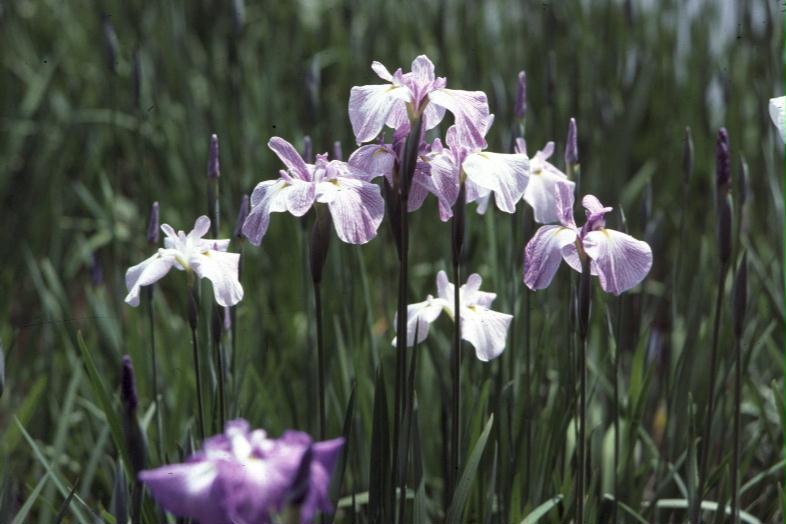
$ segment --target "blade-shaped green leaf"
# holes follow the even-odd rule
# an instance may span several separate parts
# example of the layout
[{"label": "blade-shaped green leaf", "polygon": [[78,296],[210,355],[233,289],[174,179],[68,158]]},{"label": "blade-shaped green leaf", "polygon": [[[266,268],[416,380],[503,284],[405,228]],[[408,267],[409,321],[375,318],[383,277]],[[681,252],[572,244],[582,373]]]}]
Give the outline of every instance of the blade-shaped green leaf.
[{"label": "blade-shaped green leaf", "polygon": [[490,433],[493,426],[494,417],[493,413],[489,418],[482,433],[476,442],[465,466],[451,501],[446,520],[447,524],[459,524],[474,480]]}]

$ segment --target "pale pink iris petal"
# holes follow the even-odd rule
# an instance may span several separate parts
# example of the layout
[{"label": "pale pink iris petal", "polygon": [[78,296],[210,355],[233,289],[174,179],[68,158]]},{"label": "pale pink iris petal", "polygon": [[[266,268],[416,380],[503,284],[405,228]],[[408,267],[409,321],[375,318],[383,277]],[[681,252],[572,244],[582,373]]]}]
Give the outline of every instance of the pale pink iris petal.
[{"label": "pale pink iris petal", "polygon": [[165,276],[169,271],[175,262],[174,256],[163,256],[159,252],[140,263],[129,268],[126,273],[125,278],[126,285],[129,292],[125,298],[125,302],[130,305],[135,307],[139,305],[139,298],[140,288],[154,283]]},{"label": "pale pink iris petal", "polygon": [[290,183],[282,192],[282,197],[286,202],[286,210],[294,216],[299,217],[303,216],[310,209],[314,202],[316,197],[316,185],[311,182],[304,182],[293,178]]},{"label": "pale pink iris petal", "polygon": [[530,289],[535,290],[546,288],[551,282],[559,267],[562,256],[562,248],[575,242],[577,237],[576,231],[572,229],[554,225],[540,227],[525,248],[524,271],[524,282]]},{"label": "pale pink iris petal", "polygon": [[342,241],[353,244],[365,244],[375,236],[384,215],[384,202],[378,186],[372,183],[347,177],[338,177],[332,180],[320,183],[317,190],[318,194],[317,200],[328,205],[337,235]]},{"label": "pale pink iris petal", "polygon": [[207,524],[216,524],[229,522],[230,518],[223,504],[216,503],[224,498],[224,492],[221,483],[217,482],[218,468],[213,462],[199,461],[180,464],[167,465],[153,470],[139,472],[139,480],[143,482],[153,497],[161,506],[174,515],[181,517],[191,517]]},{"label": "pale pink iris petal", "polygon": [[611,229],[603,229],[590,232],[584,237],[583,244],[584,250],[596,265],[602,289],[607,292],[617,295],[639,284],[647,275],[652,265],[652,252],[650,247],[647,243],[637,240],[629,235]]},{"label": "pale pink iris petal", "polygon": [[478,305],[485,307],[490,307],[492,303],[496,298],[496,293],[488,292],[484,292],[479,290],[482,283],[482,278],[478,273],[473,273],[468,277],[467,281],[460,289],[462,303]]},{"label": "pale pink iris petal", "polygon": [[462,166],[467,178],[476,184],[493,192],[497,208],[504,212],[511,213],[515,212],[516,203],[522,198],[527,187],[529,166],[529,160],[525,155],[517,154],[504,154],[484,152],[470,155],[465,159]]},{"label": "pale pink iris petal", "polygon": [[454,287],[453,283],[449,282],[446,272],[442,270],[440,270],[437,275],[436,279],[437,289],[437,296],[442,299],[446,300],[450,305],[451,311],[454,299]]},{"label": "pale pink iris petal", "polygon": [[434,65],[426,55],[419,55],[411,62],[411,71],[419,83],[425,84],[431,82],[435,79]]},{"label": "pale pink iris petal", "polygon": [[587,211],[589,216],[596,215],[601,215],[611,211],[613,208],[603,206],[599,199],[593,195],[589,194],[583,197],[582,201],[582,205]]},{"label": "pale pink iris petal", "polygon": [[[575,242],[567,245],[562,248],[562,255],[563,259],[571,268],[580,273],[582,272],[582,265]],[[590,274],[594,276],[598,276],[597,264],[593,261],[590,262]]]},{"label": "pale pink iris petal", "polygon": [[493,311],[485,307],[479,305],[477,306],[462,307],[461,322],[461,337],[473,345],[478,359],[485,362],[494,359],[504,351],[508,329],[513,315]]},{"label": "pale pink iris petal", "polygon": [[786,97],[770,98],[769,105],[769,113],[772,120],[779,132],[781,139],[782,140],[786,141]]},{"label": "pale pink iris petal", "polygon": [[244,236],[254,245],[259,245],[269,226],[270,213],[287,211],[288,202],[287,191],[292,186],[283,179],[262,181],[255,188],[251,196],[251,203],[252,207],[242,229]]},{"label": "pale pink iris petal", "polygon": [[452,208],[456,201],[459,191],[459,167],[455,165],[455,162],[452,155],[449,151],[444,151],[432,157],[429,162],[430,168],[430,175],[424,184],[437,198],[439,203],[440,219],[446,222],[452,215]]},{"label": "pale pink iris petal", "polygon": [[396,105],[403,105],[410,100],[410,94],[408,89],[402,86],[384,84],[380,85],[356,86],[351,88],[349,103],[349,117],[356,139],[360,143],[369,141],[375,138],[383,128],[390,113]]},{"label": "pale pink iris petal", "polygon": [[534,220],[539,223],[546,224],[561,221],[561,209],[557,202],[558,196],[558,183],[566,184],[572,193],[575,187],[575,183],[567,179],[566,175],[550,164],[544,161],[537,164],[533,162],[537,168],[531,170],[527,186],[523,198],[533,208]]},{"label": "pale pink iris petal", "polygon": [[209,231],[211,223],[210,219],[206,215],[202,215],[195,220],[193,229],[187,235],[188,238],[192,240],[197,240],[202,238]]},{"label": "pale pink iris petal", "polygon": [[481,215],[485,214],[488,207],[491,195],[492,194],[490,190],[479,186],[468,179],[465,181],[466,203],[475,202],[477,205],[476,212]]},{"label": "pale pink iris petal", "polygon": [[460,143],[481,149],[486,146],[485,136],[491,124],[486,94],[481,91],[467,91],[442,88],[433,91],[428,94],[430,104],[434,104],[450,111],[454,116]]},{"label": "pale pink iris petal", "polygon": [[268,142],[268,147],[274,152],[290,171],[290,174],[302,180],[311,180],[311,176],[305,162],[292,144],[280,137],[274,136]]},{"label": "pale pink iris petal", "polygon": [[348,159],[348,163],[350,167],[366,173],[368,175],[367,179],[370,180],[378,176],[386,176],[393,172],[396,160],[396,156],[388,147],[377,144],[367,144],[360,147],[353,152]]},{"label": "pale pink iris petal", "polygon": [[573,212],[573,208],[575,201],[574,191],[576,184],[563,181],[557,181],[555,189],[556,195],[555,200],[555,204],[559,222],[565,227],[576,228]]},{"label": "pale pink iris petal", "polygon": [[193,256],[189,262],[190,266],[200,278],[206,278],[211,281],[216,302],[223,307],[234,306],[242,300],[244,292],[238,278],[238,270],[240,255],[236,253],[229,253],[211,250],[203,254]]},{"label": "pale pink iris petal", "polygon": [[383,80],[389,82],[393,82],[393,77],[386,67],[378,61],[373,61],[371,67],[374,72]]},{"label": "pale pink iris petal", "polygon": [[[439,316],[447,305],[443,299],[439,298],[435,298],[429,295],[426,301],[407,305],[407,346],[411,347],[418,343],[423,342],[428,336],[430,324],[434,322]],[[397,325],[397,316],[394,316],[394,325]],[[397,341],[395,336],[391,344],[395,345]],[[415,337],[417,333],[417,340]]]}]

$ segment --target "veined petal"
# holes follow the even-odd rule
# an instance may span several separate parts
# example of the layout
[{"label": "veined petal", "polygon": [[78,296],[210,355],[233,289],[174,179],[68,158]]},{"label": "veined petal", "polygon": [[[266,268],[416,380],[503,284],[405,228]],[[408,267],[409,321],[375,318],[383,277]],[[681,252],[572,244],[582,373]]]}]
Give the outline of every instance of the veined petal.
[{"label": "veined petal", "polygon": [[575,229],[576,227],[573,212],[573,208],[575,201],[575,183],[560,180],[555,182],[555,190],[556,196],[555,204],[557,211],[559,221],[563,226]]},{"label": "veined petal", "polygon": [[481,306],[462,307],[461,320],[461,334],[463,339],[471,343],[475,349],[476,355],[479,360],[486,362],[500,355],[504,350],[509,326],[512,319],[512,315],[497,312]]},{"label": "veined petal", "polygon": [[429,162],[430,168],[430,175],[424,184],[438,199],[440,211],[440,217],[442,221],[447,221],[452,215],[452,208],[456,201],[459,191],[459,167],[455,163],[453,157],[449,151],[444,151],[432,157]]},{"label": "veined petal", "polygon": [[297,151],[292,144],[280,137],[274,136],[268,142],[268,146],[279,158],[285,165],[291,173],[302,180],[308,181],[312,178],[306,163]]},{"label": "veined petal", "polygon": [[428,96],[430,103],[446,109],[454,115],[459,140],[464,146],[481,148],[485,146],[485,136],[491,123],[489,118],[490,114],[486,94],[481,91],[467,91],[442,88],[432,91]]},{"label": "veined petal", "polygon": [[786,141],[786,118],[785,114],[786,108],[786,97],[778,97],[770,99],[769,104],[769,111],[771,119],[778,130],[782,140]]},{"label": "veined petal", "polygon": [[596,266],[602,289],[607,292],[617,295],[639,284],[646,276],[651,268],[653,259],[651,248],[646,242],[640,241],[624,233],[609,229],[601,229],[596,231],[589,232],[583,239],[584,250]]},{"label": "veined petal", "polygon": [[561,205],[558,201],[559,196],[558,189],[558,183],[563,183],[570,192],[575,191],[575,183],[567,179],[567,176],[549,163],[543,162],[538,170],[531,170],[527,186],[524,193],[524,200],[533,208],[534,220],[539,223],[545,224],[557,222],[561,222],[565,217],[562,213]]},{"label": "veined petal", "polygon": [[411,71],[417,79],[419,83],[427,83],[432,82],[435,78],[434,65],[426,55],[419,55],[411,62]]},{"label": "veined petal", "polygon": [[378,61],[373,61],[371,67],[374,72],[383,80],[389,82],[393,82],[393,77],[386,67]]},{"label": "veined petal", "polygon": [[410,100],[410,94],[408,89],[402,86],[387,84],[352,87],[349,102],[349,117],[356,139],[360,143],[369,141],[375,138],[382,129],[390,113],[396,105],[402,105]]},{"label": "veined petal", "polygon": [[465,181],[466,201],[467,203],[476,202],[477,204],[476,212],[481,215],[485,214],[486,210],[487,210],[491,195],[491,191],[489,189],[480,187],[469,179]]},{"label": "veined petal", "polygon": [[524,282],[532,291],[547,288],[557,271],[562,257],[562,248],[575,242],[578,235],[574,229],[553,225],[540,227],[525,248],[524,269]]},{"label": "veined petal", "polygon": [[311,208],[316,198],[316,184],[309,182],[304,182],[296,179],[292,179],[291,183],[281,191],[281,196],[286,202],[286,210],[293,215],[297,217],[301,217]]},{"label": "veined petal", "polygon": [[215,299],[220,306],[227,307],[234,306],[242,300],[244,292],[238,278],[238,269],[240,257],[239,253],[232,253],[210,250],[203,254],[194,256],[189,262],[190,266],[200,278],[206,278],[212,282]]},{"label": "veined petal", "polygon": [[126,273],[125,278],[126,285],[129,292],[125,298],[125,302],[130,305],[135,307],[139,305],[139,295],[141,287],[152,284],[165,276],[174,264],[176,260],[171,256],[165,256],[157,252],[156,254],[136,265],[129,268]]},{"label": "veined petal", "polygon": [[211,223],[210,219],[206,215],[202,215],[196,219],[193,229],[188,233],[187,237],[192,240],[197,240],[202,238],[209,231]]},{"label": "veined petal", "polygon": [[370,180],[378,176],[385,176],[393,172],[396,160],[396,156],[387,146],[376,144],[368,144],[359,147],[350,156],[347,163],[351,168],[356,169],[366,174],[365,179]]},{"label": "veined petal", "polygon": [[369,182],[347,177],[337,177],[329,181],[323,182],[318,185],[318,201],[327,203],[331,214],[337,235],[342,241],[353,244],[364,244],[369,241],[375,236],[384,215],[384,202],[378,186]]},{"label": "veined petal", "polygon": [[478,185],[494,192],[495,200],[498,209],[508,213],[513,213],[517,202],[523,197],[528,182],[529,160],[524,154],[502,154],[486,152],[470,154],[465,160],[462,167],[468,179]]},{"label": "veined petal", "polygon": [[[423,342],[428,336],[430,324],[436,320],[444,309],[446,305],[444,300],[440,298],[434,298],[430,294],[426,301],[407,305],[407,347],[411,347],[418,343]],[[391,344],[396,345],[397,340],[395,336]],[[397,314],[394,318],[394,325],[397,326]],[[417,331],[417,341],[415,337]]]},{"label": "veined petal", "polygon": [[189,517],[205,524],[221,524],[231,521],[222,502],[224,498],[223,488],[218,479],[218,466],[209,460],[163,466],[157,469],[141,471],[138,479],[144,483],[155,500],[167,511],[179,517]]},{"label": "veined petal", "polygon": [[242,228],[243,235],[254,245],[259,245],[268,228],[270,213],[287,211],[289,204],[286,190],[291,187],[291,183],[281,179],[260,182],[255,188],[251,197],[251,209]]},{"label": "veined petal", "polygon": [[478,305],[485,307],[490,307],[493,301],[497,297],[496,293],[479,291],[482,283],[482,278],[478,273],[473,273],[468,277],[467,282],[460,287],[461,303],[467,306]]}]

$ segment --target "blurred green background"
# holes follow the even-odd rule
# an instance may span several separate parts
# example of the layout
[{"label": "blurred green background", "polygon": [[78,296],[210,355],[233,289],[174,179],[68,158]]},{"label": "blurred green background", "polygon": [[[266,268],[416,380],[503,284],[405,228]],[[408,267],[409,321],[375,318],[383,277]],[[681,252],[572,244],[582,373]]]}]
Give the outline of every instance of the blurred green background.
[{"label": "blurred green background", "polygon": [[[714,210],[714,144],[718,127],[727,126],[731,142],[735,202],[739,202],[741,157],[749,168],[746,206],[735,208],[736,254],[748,250],[750,301],[745,335],[744,452],[742,483],[754,481],[743,497],[743,508],[764,523],[783,520],[784,394],[784,148],[768,116],[767,99],[784,94],[784,3],[779,1],[458,1],[304,0],[285,2],[0,0],[0,246],[0,337],[6,354],[5,385],[0,407],[3,471],[0,522],[11,522],[50,465],[52,474],[32,500],[31,522],[50,523],[73,485],[77,490],[66,519],[111,506],[116,454],[75,340],[80,329],[109,387],[116,388],[121,354],[130,353],[137,367],[143,425],[153,439],[146,313],[123,304],[125,268],[150,255],[144,236],[151,202],[160,201],[162,221],[186,231],[207,208],[206,164],[209,134],[220,135],[222,238],[232,234],[241,196],[281,167],[265,143],[276,134],[302,147],[304,134],[312,136],[315,152],[330,151],[338,139],[346,156],[355,148],[346,110],[350,87],[380,82],[368,67],[373,59],[406,71],[415,55],[426,53],[452,88],[486,91],[496,121],[489,135],[490,150],[509,151],[515,127],[513,111],[518,70],[527,71],[528,110],[525,135],[531,155],[551,139],[558,145],[552,161],[561,168],[568,118],[578,119],[582,193],[591,192],[616,210],[610,225],[647,240],[653,246],[655,265],[644,285],[619,300],[596,293],[591,342],[592,515],[603,521],[602,494],[609,492],[609,353],[621,349],[624,427],[625,485],[621,499],[646,522],[680,521],[685,511],[646,505],[652,498],[686,499],[691,426],[701,427],[717,269]],[[499,293],[496,309],[517,314],[508,350],[499,361],[484,365],[467,357],[464,372],[467,454],[490,413],[497,414],[493,445],[488,444],[466,516],[467,522],[518,522],[550,496],[565,497],[543,520],[557,523],[570,509],[570,362],[566,352],[568,268],[561,268],[555,288],[532,295],[529,346],[523,339],[522,251],[531,233],[524,210],[513,218],[497,213],[470,217],[466,269],[484,276],[484,288]],[[261,248],[243,246],[245,299],[238,310],[230,411],[275,434],[288,427],[315,431],[315,359],[305,226],[287,214],[276,215]],[[341,434],[353,383],[356,387],[347,470],[336,493],[343,497],[368,490],[374,375],[380,362],[390,385],[397,258],[386,223],[375,240],[361,248],[332,243],[324,288],[330,373],[329,434]],[[164,402],[165,448],[173,460],[186,441],[193,413],[193,381],[185,311],[184,275],[169,275],[156,289],[156,323]],[[441,520],[441,392],[446,386],[449,321],[437,323],[418,363],[419,444],[428,519]],[[434,275],[450,263],[449,225],[439,222],[433,200],[413,217],[411,301],[434,292]],[[710,500],[727,500],[731,409],[731,316],[724,317],[718,406]],[[696,167],[688,178],[682,168],[685,126],[692,128]],[[530,427],[526,473],[518,440],[510,437]],[[345,498],[337,520],[355,522]],[[37,446],[31,446],[13,419],[19,418]],[[527,376],[522,364],[528,351],[533,365]],[[151,465],[161,463],[151,446]]]}]

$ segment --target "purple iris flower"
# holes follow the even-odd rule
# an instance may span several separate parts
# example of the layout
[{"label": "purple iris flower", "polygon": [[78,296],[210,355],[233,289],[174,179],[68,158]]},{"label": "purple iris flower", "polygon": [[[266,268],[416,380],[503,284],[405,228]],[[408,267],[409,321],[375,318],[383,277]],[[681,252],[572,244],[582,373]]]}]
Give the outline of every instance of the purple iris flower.
[{"label": "purple iris flower", "polygon": [[353,244],[364,244],[375,236],[384,214],[384,203],[379,187],[370,182],[373,175],[360,170],[345,162],[335,160],[329,161],[326,154],[316,156],[316,164],[307,164],[291,144],[282,138],[274,137],[269,140],[268,145],[285,165],[288,170],[280,170],[278,179],[260,182],[255,188],[251,196],[251,209],[241,231],[253,245],[259,245],[268,228],[271,213],[287,211],[297,217],[303,216],[315,203],[326,204],[329,208],[337,235],[342,241]]},{"label": "purple iris flower", "polygon": [[[550,141],[530,159],[529,178],[522,198],[532,207],[535,222],[546,224],[560,221],[557,213],[556,190],[557,184],[563,183],[569,185],[572,192],[575,185],[565,174],[547,160],[554,154],[554,142]],[[525,154],[527,153],[525,140],[517,137],[514,149],[516,153]]]},{"label": "purple iris flower", "polygon": [[205,440],[203,447],[183,463],[168,465],[139,473],[139,477],[162,508],[179,517],[190,517],[204,524],[267,524],[289,504],[299,505],[301,522],[310,523],[318,511],[328,512],[333,509],[328,496],[330,479],[339,454],[343,446],[343,438],[315,443],[305,432],[287,431],[278,439],[270,439],[263,429],[252,430],[244,419],[227,422],[224,433]]},{"label": "purple iris flower", "polygon": [[[461,335],[463,339],[471,343],[475,349],[477,358],[482,361],[488,361],[498,356],[504,351],[508,329],[513,315],[498,312],[490,309],[492,303],[496,297],[495,293],[479,291],[483,279],[477,274],[471,274],[466,283],[460,287],[460,307]],[[435,321],[444,310],[455,322],[454,299],[454,284],[448,281],[448,277],[443,270],[436,275],[437,297],[429,295],[425,301],[408,305],[407,310],[407,347],[426,340],[429,330],[429,325]],[[417,331],[417,340],[414,339]]]},{"label": "purple iris flower", "polygon": [[551,282],[563,258],[575,271],[581,272],[581,256],[588,256],[591,260],[591,274],[599,277],[601,286],[604,291],[617,295],[639,284],[647,276],[652,264],[652,252],[649,245],[624,233],[605,228],[604,215],[613,209],[603,206],[595,196],[586,194],[581,203],[586,210],[587,221],[580,229],[576,226],[573,216],[574,195],[572,186],[565,183],[557,183],[556,210],[561,225],[547,225],[540,227],[525,248],[524,273],[524,283],[532,290],[545,289]]},{"label": "purple iris flower", "polygon": [[389,84],[356,86],[351,89],[349,104],[349,116],[357,143],[372,141],[386,125],[393,129],[398,129],[418,116],[423,116],[423,129],[430,130],[441,122],[446,110],[452,112],[462,142],[469,143],[482,142],[487,130],[489,111],[486,94],[482,92],[446,89],[446,78],[435,76],[433,63],[423,54],[414,59],[411,65],[411,72],[405,73],[399,68],[392,75],[382,63],[374,61],[371,66],[372,70]]}]

